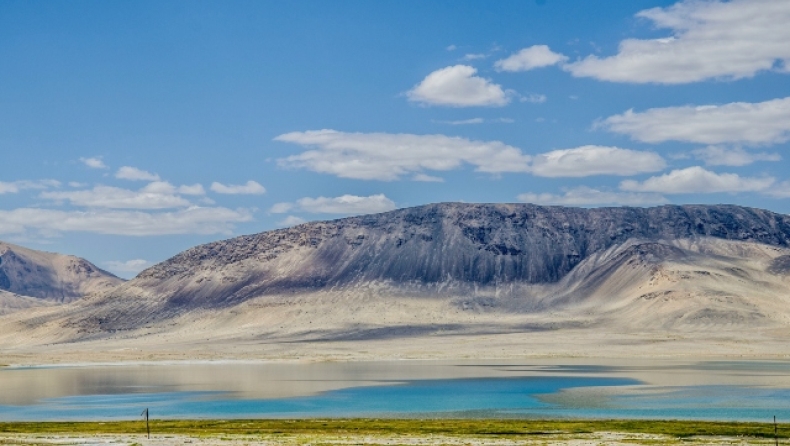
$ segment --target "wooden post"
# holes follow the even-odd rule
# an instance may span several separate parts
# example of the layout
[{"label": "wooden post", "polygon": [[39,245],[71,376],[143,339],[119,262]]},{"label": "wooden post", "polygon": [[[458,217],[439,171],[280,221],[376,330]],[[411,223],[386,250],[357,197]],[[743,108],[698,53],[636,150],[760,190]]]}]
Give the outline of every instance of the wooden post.
[{"label": "wooden post", "polygon": [[146,423],[147,437],[149,439],[150,439],[150,435],[149,418],[149,411],[147,407],[141,414],[141,416],[145,416]]},{"label": "wooden post", "polygon": [[775,433],[774,431],[775,437],[775,445],[778,446],[778,429],[776,420],[776,416],[774,416],[774,423]]}]

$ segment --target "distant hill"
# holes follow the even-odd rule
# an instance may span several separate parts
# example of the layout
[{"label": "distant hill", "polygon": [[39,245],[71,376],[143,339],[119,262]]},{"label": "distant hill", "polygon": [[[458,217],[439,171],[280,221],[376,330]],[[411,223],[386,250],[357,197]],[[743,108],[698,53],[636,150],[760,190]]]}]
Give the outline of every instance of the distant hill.
[{"label": "distant hill", "polygon": [[[15,337],[3,333],[29,332],[36,341],[111,340],[120,351],[133,345],[166,347],[183,345],[201,349],[211,340],[223,354],[246,345],[281,345],[284,352],[297,347],[316,350],[327,343],[390,342],[407,339],[429,347],[434,342],[507,336],[509,348],[552,332],[576,334],[581,343],[601,336],[619,338],[616,333],[649,333],[648,339],[706,339],[725,351],[751,345],[743,336],[764,336],[783,345],[790,328],[790,215],[731,205],[588,209],[514,204],[440,203],[377,214],[311,223],[196,246],[142,272],[134,279],[64,307],[23,310],[5,318],[6,331],[0,330],[0,345]],[[477,341],[469,340],[451,347],[473,349]],[[554,353],[553,341],[543,342]],[[389,349],[412,344],[389,344]]]},{"label": "distant hill", "polygon": [[91,293],[106,291],[122,283],[123,280],[83,259],[74,256],[38,251],[3,242],[0,242],[0,291],[55,302],[69,302]]}]

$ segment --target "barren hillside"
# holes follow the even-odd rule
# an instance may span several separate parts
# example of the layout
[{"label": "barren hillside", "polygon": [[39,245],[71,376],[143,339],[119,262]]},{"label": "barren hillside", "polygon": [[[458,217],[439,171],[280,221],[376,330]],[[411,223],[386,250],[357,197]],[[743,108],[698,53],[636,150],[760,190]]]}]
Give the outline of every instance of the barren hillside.
[{"label": "barren hillside", "polygon": [[56,302],[69,302],[91,293],[106,291],[120,284],[123,280],[97,267],[86,260],[73,256],[38,251],[0,241],[0,291]]},{"label": "barren hillside", "polygon": [[678,206],[584,209],[512,204],[448,204],[422,206],[380,214],[313,223],[196,246],[143,272],[133,280],[70,305],[53,308],[35,308],[0,318],[0,344],[29,353],[45,343],[125,352],[118,355],[155,351],[164,357],[272,357],[421,356],[549,354],[688,354],[697,350],[711,354],[790,354],[786,341],[790,328],[790,216],[735,206]]}]

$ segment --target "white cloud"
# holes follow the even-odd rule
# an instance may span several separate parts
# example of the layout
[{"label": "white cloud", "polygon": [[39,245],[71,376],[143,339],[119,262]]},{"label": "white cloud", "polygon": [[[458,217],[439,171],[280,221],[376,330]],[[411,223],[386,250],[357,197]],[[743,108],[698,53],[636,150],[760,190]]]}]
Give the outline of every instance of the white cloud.
[{"label": "white cloud", "polygon": [[90,168],[95,169],[106,169],[110,168],[102,161],[101,157],[92,157],[88,158],[80,158],[79,160],[85,165]]},{"label": "white cloud", "polygon": [[790,181],[784,181],[781,183],[776,185],[769,190],[765,191],[766,194],[775,198],[790,198]]},{"label": "white cloud", "polygon": [[466,65],[455,65],[432,72],[420,83],[407,93],[407,97],[411,101],[429,105],[436,105],[458,107],[485,106],[504,106],[511,100],[501,86],[481,77],[475,75],[478,71],[473,67]]},{"label": "white cloud", "polygon": [[61,183],[55,180],[38,180],[34,181],[26,180],[19,180],[21,181],[6,182],[0,181],[0,195],[5,194],[18,193],[23,190],[39,190],[60,187]]},{"label": "white cloud", "polygon": [[530,47],[523,49],[505,59],[500,60],[495,63],[495,68],[500,71],[506,71],[513,72],[526,71],[538,68],[550,66],[562,63],[569,59],[565,56],[551,51],[547,45],[535,45]]},{"label": "white cloud", "polygon": [[171,212],[120,211],[112,210],[68,211],[32,208],[22,208],[6,211],[0,209],[0,234],[23,234],[33,231],[50,235],[66,232],[86,232],[113,235],[142,236],[186,234],[230,234],[235,224],[252,220],[252,215],[248,210],[242,209],[235,210],[219,207],[204,208],[200,207],[189,208]]},{"label": "white cloud", "polygon": [[486,54],[479,53],[476,53],[472,54],[468,54],[464,55],[462,59],[466,61],[477,60],[484,59],[488,57]]},{"label": "white cloud", "polygon": [[263,194],[267,191],[261,184],[251,180],[242,185],[225,185],[218,182],[213,182],[210,187],[211,190],[220,194]]},{"label": "white cloud", "polygon": [[621,182],[620,189],[628,191],[641,192],[653,192],[670,194],[740,192],[764,191],[776,182],[773,177],[743,177],[733,173],[726,173],[718,174],[698,166],[675,170],[663,175],[652,177],[642,182],[627,180]]},{"label": "white cloud", "polygon": [[485,123],[512,123],[516,121],[511,118],[500,118],[484,119],[479,117],[477,118],[473,118],[461,120],[432,120],[432,122],[441,124],[456,125],[475,125]]},{"label": "white cloud", "polygon": [[578,77],[591,77],[601,80],[617,82],[675,84],[687,83],[717,78],[737,79],[755,76],[757,72],[774,69],[778,66],[787,72],[790,65],[790,2],[778,0],[751,0],[711,1],[688,0],[679,2],[667,8],[656,8],[640,11],[637,16],[651,21],[658,29],[668,29],[671,36],[655,39],[626,39],[620,43],[618,52],[615,56],[601,58],[591,55],[579,61],[567,64],[562,67]]},{"label": "white cloud", "polygon": [[423,182],[444,182],[444,179],[440,177],[432,176],[420,173],[413,175],[411,179],[414,181]]},{"label": "white cloud", "polygon": [[305,223],[307,221],[306,220],[302,218],[297,216],[289,215],[284,219],[278,222],[278,225],[282,227],[289,227],[294,226]]},{"label": "white cloud", "polygon": [[20,190],[20,188],[16,182],[0,182],[0,194],[14,193],[18,193]]},{"label": "white cloud", "polygon": [[142,259],[132,259],[134,260],[120,261],[107,261],[103,263],[110,271],[118,273],[137,273],[148,267],[152,265],[152,263],[146,260]]},{"label": "white cloud", "polygon": [[344,195],[337,197],[321,197],[313,198],[307,197],[297,200],[296,203],[279,203],[272,207],[270,212],[275,213],[283,213],[295,210],[311,213],[340,214],[365,214],[385,212],[396,208],[395,203],[383,194],[366,196]]},{"label": "white cloud", "polygon": [[457,169],[465,163],[475,166],[477,171],[488,173],[528,172],[530,157],[516,148],[497,141],[486,142],[442,135],[391,134],[385,133],[348,133],[331,130],[318,130],[285,134],[275,137],[276,141],[289,142],[313,148],[300,154],[277,160],[281,166],[289,168],[301,168],[346,178],[392,181],[405,175],[420,173],[424,170],[445,171]]},{"label": "white cloud", "polygon": [[452,120],[434,121],[434,122],[443,124],[456,125],[462,125],[481,124],[486,121],[482,118],[469,118],[471,119],[459,120]]},{"label": "white cloud", "polygon": [[535,175],[545,177],[580,177],[596,175],[611,175],[626,176],[662,170],[666,165],[664,159],[656,153],[630,150],[614,147],[588,145],[570,149],[556,150],[535,156],[532,163],[531,172]]},{"label": "white cloud", "polygon": [[706,144],[720,144],[724,143],[758,145],[776,144],[790,140],[790,97],[757,103],[746,103],[740,102],[718,105],[669,107],[649,109],[644,112],[635,112],[631,110],[619,115],[613,115],[596,124],[597,127],[603,127],[610,131],[627,135],[636,140],[651,143],[670,141],[679,141]]},{"label": "white cloud", "polygon": [[195,184],[191,185],[180,185],[177,192],[186,195],[205,195],[206,192],[201,184]]},{"label": "white cloud", "polygon": [[750,152],[740,148],[729,148],[718,146],[709,146],[705,148],[692,150],[692,154],[696,158],[702,160],[706,165],[713,166],[743,166],[751,164],[757,161],[779,161],[783,158],[777,153],[755,152]]},{"label": "white cloud", "polygon": [[650,193],[636,193],[616,192],[596,189],[585,186],[582,186],[566,190],[561,195],[546,193],[526,193],[518,195],[517,199],[522,202],[546,205],[581,206],[613,205],[634,206],[639,206],[661,204],[668,203],[668,200],[660,194]]},{"label": "white cloud", "polygon": [[144,193],[155,194],[167,194],[167,195],[176,193],[177,188],[173,185],[168,182],[164,181],[153,181],[139,190]]},{"label": "white cloud", "polygon": [[455,45],[450,45],[445,48],[448,51],[453,51],[457,49],[457,46]]},{"label": "white cloud", "polygon": [[129,166],[123,166],[116,172],[115,177],[119,179],[123,179],[135,181],[159,181],[160,177],[156,174],[155,174]]},{"label": "white cloud", "polygon": [[271,213],[280,214],[290,212],[294,207],[294,203],[282,202],[281,203],[277,203],[272,206],[269,211]]},{"label": "white cloud", "polygon": [[188,207],[192,203],[175,194],[177,188],[166,182],[153,182],[137,191],[102,185],[96,186],[92,189],[71,191],[45,191],[40,194],[41,198],[60,201],[68,201],[72,204],[78,206],[117,209],[158,209]]},{"label": "white cloud", "polygon": [[547,98],[545,95],[541,94],[528,94],[530,95],[520,97],[520,102],[541,103],[542,103],[546,102]]}]

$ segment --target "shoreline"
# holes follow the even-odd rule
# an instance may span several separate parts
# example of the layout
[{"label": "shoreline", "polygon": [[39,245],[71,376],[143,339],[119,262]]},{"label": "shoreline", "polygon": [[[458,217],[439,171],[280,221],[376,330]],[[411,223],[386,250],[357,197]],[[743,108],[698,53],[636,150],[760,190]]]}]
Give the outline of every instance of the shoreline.
[{"label": "shoreline", "polygon": [[269,357],[257,358],[233,358],[223,357],[203,359],[129,359],[64,362],[53,358],[49,361],[27,362],[28,361],[17,362],[10,361],[0,362],[0,370],[38,369],[45,368],[118,367],[133,366],[175,366],[198,365],[292,365],[315,364],[355,364],[378,363],[449,363],[497,361],[517,362],[526,361],[535,363],[552,364],[563,362],[590,364],[629,362],[687,362],[692,363],[731,362],[790,362],[790,354],[753,354],[733,353],[731,354],[691,354],[630,356],[578,355],[534,355],[512,356],[446,357],[358,357],[344,358],[322,357],[288,358]]},{"label": "shoreline", "polygon": [[220,420],[152,420],[150,436],[146,435],[146,426],[141,420],[133,421],[93,423],[86,422],[58,423],[0,423],[0,444],[58,445],[69,444],[107,444],[179,446],[186,444],[239,446],[253,444],[274,446],[319,444],[331,446],[363,445],[460,446],[515,446],[557,444],[580,446],[600,445],[621,446],[640,444],[679,445],[767,445],[790,438],[790,424],[780,424],[774,438],[774,424],[768,423],[688,421],[668,420],[587,420],[417,419],[314,419],[269,420],[265,419]]},{"label": "shoreline", "polygon": [[[156,427],[159,434],[196,433],[230,433],[234,431],[244,431],[248,433],[337,433],[341,432],[372,433],[390,432],[448,434],[527,435],[542,431],[579,431],[583,429],[594,431],[654,433],[682,436],[703,434],[716,435],[748,435],[774,438],[774,424],[770,422],[629,418],[615,419],[497,418],[342,418],[269,418],[151,419],[152,433]],[[10,422],[0,421],[0,433],[23,433],[32,432],[63,433],[145,433],[145,423],[141,420],[115,420],[111,421],[30,421]],[[776,424],[778,438],[790,438],[790,422]]]}]

